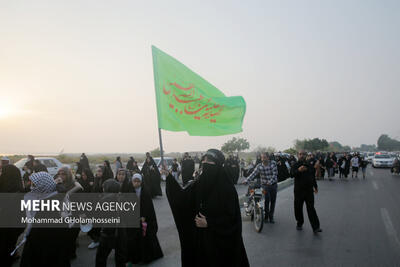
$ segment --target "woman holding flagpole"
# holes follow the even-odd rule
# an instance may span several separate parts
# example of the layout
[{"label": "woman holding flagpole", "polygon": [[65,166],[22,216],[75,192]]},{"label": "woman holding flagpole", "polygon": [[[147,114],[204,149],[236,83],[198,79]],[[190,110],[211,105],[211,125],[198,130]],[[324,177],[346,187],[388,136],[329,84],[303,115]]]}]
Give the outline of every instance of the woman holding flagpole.
[{"label": "woman holding flagpole", "polygon": [[215,149],[209,149],[204,158],[202,172],[197,180],[196,180],[183,189],[177,182],[171,173],[167,178],[166,192],[180,238],[181,248],[181,259],[183,267],[198,267],[203,266],[228,267],[245,267],[249,266],[248,260],[242,237],[242,226],[241,215],[237,193],[232,181],[228,176],[223,166],[225,159],[223,153]]}]

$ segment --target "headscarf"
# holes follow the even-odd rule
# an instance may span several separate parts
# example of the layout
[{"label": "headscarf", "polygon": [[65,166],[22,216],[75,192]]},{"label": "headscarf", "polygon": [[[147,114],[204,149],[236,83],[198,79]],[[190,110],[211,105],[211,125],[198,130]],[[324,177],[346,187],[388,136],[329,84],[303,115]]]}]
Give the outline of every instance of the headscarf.
[{"label": "headscarf", "polygon": [[142,175],[138,173],[135,173],[132,177],[132,179],[140,179],[138,180],[142,181]]},{"label": "headscarf", "polygon": [[82,170],[82,174],[85,173],[87,177],[87,180],[91,182],[94,180],[94,175],[92,171],[90,170],[92,169],[85,168]]},{"label": "headscarf", "polygon": [[[48,172],[41,172],[33,173],[29,178],[35,186],[31,186],[31,191],[24,195],[24,201],[40,200],[49,198],[57,194],[56,188],[56,184],[52,176]],[[12,253],[13,255],[19,247],[26,242],[27,238],[30,233],[32,227],[32,223],[28,223],[25,233],[23,238],[16,248]],[[36,214],[36,211],[30,210],[26,210],[26,214],[28,218],[34,218]]]},{"label": "headscarf", "polygon": [[116,171],[115,179],[118,181],[118,174],[121,170],[122,171],[125,173],[125,177],[124,182],[128,177],[128,170],[125,168],[118,168]]},{"label": "headscarf", "polygon": [[106,167],[107,167],[111,169],[111,166],[109,160],[108,160],[103,161],[106,163]]},{"label": "headscarf", "polygon": [[46,172],[40,172],[32,174],[29,178],[33,182],[35,186],[31,186],[31,192],[35,193],[44,194],[51,193],[55,191],[56,191],[56,184],[54,180],[51,175]]},{"label": "headscarf", "polygon": [[[64,171],[66,173],[66,177],[67,176],[65,181],[63,181],[63,186],[64,184],[65,188],[67,191],[71,189],[75,186],[75,180],[72,174],[70,167],[66,166],[62,167],[57,171],[59,172],[62,171]],[[57,173],[57,177],[58,175],[58,173]]]},{"label": "headscarf", "polygon": [[[95,182],[94,181],[94,176],[91,170],[86,168],[84,169],[83,169],[80,177],[76,179],[78,180],[77,181],[83,188],[83,192],[90,192],[92,191],[92,187],[91,183]],[[85,174],[87,176],[86,180],[82,177],[84,177]]]},{"label": "headscarf", "polygon": [[223,167],[224,162],[225,158],[222,152],[216,149],[209,149],[205,155],[209,160],[214,162],[216,164],[203,163],[202,172],[198,180],[199,189],[197,192],[197,197],[201,204],[210,196],[211,191],[216,190],[223,190],[224,184],[233,182],[227,180],[227,176]]},{"label": "headscarf", "polygon": [[[119,168],[117,172],[116,173],[115,180],[121,185],[120,188],[120,192],[127,192],[129,191],[130,183],[130,179],[128,174],[129,174],[128,170],[124,168]],[[118,179],[118,173],[120,172],[124,172],[124,176],[125,176],[123,181],[121,183]]]},{"label": "headscarf", "polygon": [[111,168],[110,162],[107,160],[105,160],[104,163],[105,163],[103,175],[105,179],[113,178],[114,176],[113,172]]},{"label": "headscarf", "polygon": [[117,181],[113,179],[107,179],[103,184],[104,192],[109,193],[118,193],[120,190],[121,184]]},{"label": "headscarf", "polygon": [[[157,170],[158,170],[157,164],[155,163],[154,159],[150,156],[146,158],[144,164],[142,168],[142,170],[148,167],[154,166],[152,167]],[[147,160],[148,158],[150,162],[147,162]]]},{"label": "headscarf", "polygon": [[[49,198],[57,194],[56,188],[56,184],[52,176],[46,172],[39,172],[32,174],[29,178],[35,186],[31,185],[31,191],[24,195],[24,201],[33,200],[40,200]],[[36,211],[27,210],[26,213],[27,217],[31,218],[35,216]],[[33,226],[30,224],[28,224],[28,230],[26,233],[25,238],[29,234],[30,228]]]},{"label": "headscarf", "polygon": [[222,152],[216,149],[210,149],[206,152],[205,156],[206,156],[216,164],[216,165],[221,166],[224,164],[225,160],[225,158]]},{"label": "headscarf", "polygon": [[7,157],[5,156],[1,158],[1,164],[2,166],[6,166],[6,165],[10,164],[10,159]]},{"label": "headscarf", "polygon": [[[142,183],[142,175],[138,173],[135,173],[132,177],[132,182],[135,179],[139,179]],[[140,197],[141,193],[142,186],[141,188],[141,186],[138,188],[134,188],[136,193],[138,197]]]},{"label": "headscarf", "polygon": [[12,193],[19,192],[23,190],[22,183],[21,174],[20,170],[14,165],[10,164],[9,165],[3,166],[2,169],[0,179],[0,192],[8,193]]}]

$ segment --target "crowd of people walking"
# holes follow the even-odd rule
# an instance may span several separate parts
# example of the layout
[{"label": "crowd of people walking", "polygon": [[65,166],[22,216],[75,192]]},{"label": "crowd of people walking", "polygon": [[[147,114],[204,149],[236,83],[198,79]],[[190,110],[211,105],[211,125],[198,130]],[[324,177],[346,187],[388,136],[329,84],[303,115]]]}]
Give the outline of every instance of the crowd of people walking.
[{"label": "crowd of people walking", "polygon": [[[35,198],[39,192],[47,199],[57,198],[59,194],[96,193],[108,192],[135,193],[140,200],[140,217],[139,228],[108,228],[94,227],[87,233],[91,240],[88,249],[96,249],[95,266],[106,266],[110,251],[115,250],[115,261],[117,267],[128,264],[148,263],[164,256],[157,237],[158,223],[152,199],[163,195],[161,187],[162,176],[166,171],[167,195],[180,237],[182,253],[182,265],[186,262],[186,266],[198,266],[193,262],[201,262],[205,267],[226,261],[231,250],[238,251],[237,257],[231,266],[249,266],[241,235],[241,219],[237,196],[234,186],[242,176],[246,181],[258,180],[266,192],[265,205],[265,222],[275,223],[274,217],[278,183],[290,177],[294,178],[296,230],[301,230],[304,222],[302,205],[306,204],[309,220],[315,233],[321,232],[320,223],[314,205],[314,193],[318,192],[317,180],[327,179],[332,180],[337,172],[339,179],[346,179],[351,175],[356,180],[360,170],[365,179],[368,162],[357,153],[337,155],[333,153],[307,153],[300,151],[296,158],[292,155],[260,153],[254,162],[247,164],[237,156],[229,155],[226,159],[219,150],[210,150],[202,156],[197,169],[195,160],[186,152],[181,161],[174,159],[171,166],[161,166],[156,163],[150,154],[146,153],[144,164],[140,168],[135,159],[131,156],[125,166],[120,157],[116,157],[114,172],[110,161],[106,160],[101,165],[91,166],[88,157],[83,153],[74,170],[66,166],[59,169],[54,178],[49,174],[45,165],[30,154],[22,172],[4,157],[2,161],[0,181],[0,193],[23,192],[29,197]],[[69,228],[44,229],[34,228],[24,232],[22,228],[0,229],[0,252],[6,266],[11,266],[16,257],[20,256],[20,266],[70,266],[70,260],[77,257],[76,252],[80,228]],[[25,241],[22,253],[10,255],[22,233]],[[231,214],[229,220],[213,221],[225,210]],[[206,233],[204,228],[213,229],[213,235]],[[221,251],[223,258],[215,257],[217,251]],[[224,232],[237,233],[231,237],[226,236]],[[232,249],[224,251],[223,247]]]},{"label": "crowd of people walking", "polygon": [[[2,162],[0,181],[0,193],[26,193],[25,198],[56,199],[63,193],[71,196],[78,193],[135,193],[140,200],[139,228],[126,228],[112,227],[102,228],[94,227],[87,234],[92,240],[87,249],[97,249],[96,253],[95,266],[101,267],[107,265],[107,258],[111,251],[115,249],[115,261],[117,267],[121,267],[127,264],[148,263],[164,256],[157,237],[158,225],[152,198],[162,195],[160,184],[161,180],[159,170],[150,154],[146,154],[146,160],[141,170],[134,159],[130,158],[125,169],[120,158],[115,159],[117,168],[114,175],[110,162],[106,160],[103,164],[96,167],[94,174],[90,167],[88,158],[82,154],[75,171],[66,166],[60,168],[54,178],[49,174],[46,167],[30,155],[23,168],[25,176],[21,177],[21,171],[15,166],[6,162]],[[70,266],[70,261],[78,256],[76,252],[80,227],[67,227],[69,226],[53,228],[39,228],[28,226],[26,231],[22,228],[2,228],[0,238],[0,250],[2,262],[2,266],[11,266],[15,259],[20,257],[20,267]],[[18,239],[23,231],[23,249],[21,254],[12,254]],[[35,218],[42,216],[41,212],[36,212]]]},{"label": "crowd of people walking", "polygon": [[315,154],[309,153],[307,156],[308,159],[313,159],[315,162],[314,168],[316,172],[316,180],[324,179],[326,175],[330,181],[334,178],[337,173],[339,174],[339,179],[347,179],[351,173],[351,178],[357,178],[360,171],[364,180],[366,177],[366,170],[368,165],[368,161],[362,156],[358,153],[352,153],[354,154],[347,153],[341,154],[338,158],[335,153],[331,152],[332,153],[325,154],[319,153]]}]

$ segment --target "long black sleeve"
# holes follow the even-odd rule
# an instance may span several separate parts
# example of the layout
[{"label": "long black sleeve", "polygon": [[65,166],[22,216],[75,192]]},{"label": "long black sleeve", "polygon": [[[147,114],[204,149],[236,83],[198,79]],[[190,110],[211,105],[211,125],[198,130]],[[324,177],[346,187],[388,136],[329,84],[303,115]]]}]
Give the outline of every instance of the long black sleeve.
[{"label": "long black sleeve", "polygon": [[[318,188],[313,170],[312,165],[311,167],[309,163],[302,161],[298,161],[300,162],[295,163],[292,168],[292,174],[295,180],[294,183],[295,191],[298,190],[312,190],[312,188]],[[308,169],[307,170],[303,172],[298,171],[299,166],[304,166]]]}]

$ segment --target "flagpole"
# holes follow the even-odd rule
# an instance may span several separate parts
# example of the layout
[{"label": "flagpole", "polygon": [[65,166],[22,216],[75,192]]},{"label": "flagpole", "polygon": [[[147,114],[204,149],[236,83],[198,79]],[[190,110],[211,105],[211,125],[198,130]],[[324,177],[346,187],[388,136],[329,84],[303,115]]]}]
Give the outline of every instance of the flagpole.
[{"label": "flagpole", "polygon": [[164,158],[164,154],[162,142],[161,128],[158,128],[159,136],[160,150],[161,162],[161,166],[163,169]]},{"label": "flagpole", "polygon": [[[156,100],[156,104],[158,104],[158,93],[157,95],[158,76],[156,70],[157,61],[155,55],[154,56],[154,51],[155,47],[153,45],[152,47],[153,66],[153,70],[155,85],[155,90]],[[159,126],[158,129],[159,137],[160,149],[161,163],[161,167],[163,167],[164,159],[164,154],[162,142],[161,128]],[[160,116],[160,112],[157,105],[157,111],[158,127],[160,124],[159,125]]]}]

